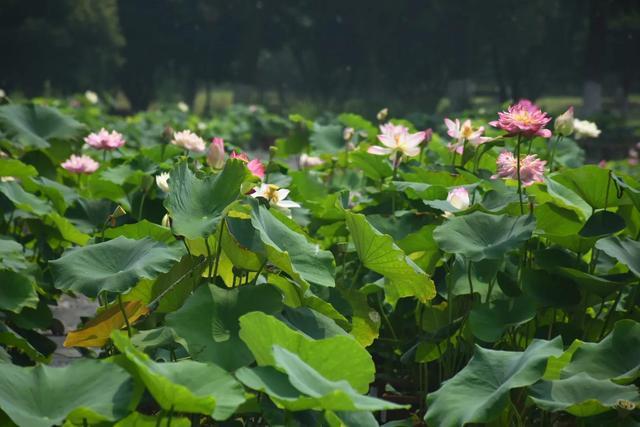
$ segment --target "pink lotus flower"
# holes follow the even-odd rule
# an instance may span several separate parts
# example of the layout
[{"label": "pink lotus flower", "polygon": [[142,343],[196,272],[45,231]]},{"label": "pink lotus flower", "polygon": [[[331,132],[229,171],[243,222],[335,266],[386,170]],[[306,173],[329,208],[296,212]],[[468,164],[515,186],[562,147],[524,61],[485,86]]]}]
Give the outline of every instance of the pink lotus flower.
[{"label": "pink lotus flower", "polygon": [[216,169],[220,169],[224,166],[225,160],[224,141],[221,137],[216,137],[212,140],[207,157],[207,162],[211,168]]},{"label": "pink lotus flower", "polygon": [[[520,166],[520,178],[523,186],[529,186],[536,182],[543,182],[544,166],[545,168],[546,161],[538,159],[536,155],[528,155],[521,159]],[[517,166],[517,160],[511,152],[503,151],[499,156],[497,160],[497,173],[491,177],[494,179],[499,178],[505,178],[518,179]]]},{"label": "pink lotus flower", "polygon": [[83,139],[88,145],[96,149],[107,150],[111,150],[116,149],[124,145],[126,141],[121,134],[115,131],[109,132],[103,128],[99,132],[90,134]]},{"label": "pink lotus flower", "polygon": [[174,133],[173,138],[171,144],[181,147],[190,151],[199,152],[204,152],[206,149],[206,145],[203,139],[199,136],[189,130],[183,130],[183,131]]},{"label": "pink lotus flower", "polygon": [[60,165],[68,171],[73,173],[80,174],[90,174],[96,171],[99,167],[99,163],[88,156],[84,155],[79,156],[71,155],[69,159],[68,159]]},{"label": "pink lotus flower", "polygon": [[367,151],[372,154],[379,155],[388,155],[395,162],[398,153],[410,157],[414,157],[420,154],[419,144],[425,139],[426,133],[423,131],[412,134],[410,134],[407,128],[401,125],[395,125],[390,123],[380,126],[381,134],[378,135],[378,140],[385,146],[371,146]]},{"label": "pink lotus flower", "polygon": [[266,171],[264,164],[258,159],[253,159],[250,162],[246,153],[237,154],[234,150],[231,155],[231,158],[235,159],[239,159],[246,163],[247,163],[247,167],[252,174],[260,179],[264,179]]},{"label": "pink lotus flower", "polygon": [[539,136],[544,138],[548,138],[552,135],[551,131],[544,127],[551,121],[550,117],[529,100],[523,99],[516,104],[509,107],[507,111],[498,113],[499,117],[497,121],[490,122],[490,125],[501,129],[505,131],[510,135],[523,135],[527,137]]}]

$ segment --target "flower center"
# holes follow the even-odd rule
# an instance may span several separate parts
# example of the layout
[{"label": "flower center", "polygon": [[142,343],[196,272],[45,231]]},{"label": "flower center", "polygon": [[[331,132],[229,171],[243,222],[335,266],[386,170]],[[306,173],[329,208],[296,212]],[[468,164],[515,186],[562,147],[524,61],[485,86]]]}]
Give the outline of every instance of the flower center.
[{"label": "flower center", "polygon": [[520,111],[513,116],[514,120],[523,124],[528,125],[532,123],[532,118],[529,112],[527,111]]},{"label": "flower center", "polygon": [[276,205],[279,201],[279,197],[277,192],[278,188],[277,186],[270,184],[269,184],[267,189],[265,192],[265,196],[269,201],[271,203],[276,203]]},{"label": "flower center", "polygon": [[469,139],[473,133],[473,128],[470,126],[463,126],[462,130],[461,131],[462,135],[465,139]]}]

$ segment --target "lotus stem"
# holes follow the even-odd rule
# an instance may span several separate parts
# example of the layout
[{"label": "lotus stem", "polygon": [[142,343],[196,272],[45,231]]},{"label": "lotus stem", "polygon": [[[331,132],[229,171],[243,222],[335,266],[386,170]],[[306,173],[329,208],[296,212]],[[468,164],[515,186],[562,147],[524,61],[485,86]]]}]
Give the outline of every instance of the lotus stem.
[{"label": "lotus stem", "polygon": [[520,206],[520,210],[521,214],[524,214],[523,200],[522,195],[522,187],[520,171],[521,167],[520,150],[521,141],[521,137],[522,136],[518,135],[517,140],[516,150],[517,170],[517,177],[518,185],[517,189],[518,193]]},{"label": "lotus stem", "polygon": [[127,331],[128,337],[131,338],[131,329],[130,325],[122,300],[121,294],[118,294],[117,298],[120,310],[123,316],[125,323]]},{"label": "lotus stem", "polygon": [[617,295],[612,306],[609,310],[605,319],[601,332],[599,336],[599,340],[601,340],[604,336],[614,312],[615,312],[618,305],[620,301],[622,296],[623,289],[619,290]]}]

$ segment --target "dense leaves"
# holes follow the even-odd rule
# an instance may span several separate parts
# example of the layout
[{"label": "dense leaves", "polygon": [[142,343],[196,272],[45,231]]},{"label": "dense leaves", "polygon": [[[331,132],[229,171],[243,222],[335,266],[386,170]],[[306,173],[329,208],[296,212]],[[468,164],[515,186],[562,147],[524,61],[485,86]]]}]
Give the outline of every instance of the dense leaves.
[{"label": "dense leaves", "polygon": [[[584,425],[629,425],[637,421],[640,333],[638,310],[640,187],[631,169],[583,166],[579,156],[557,155],[549,172],[554,143],[487,129],[486,120],[444,122],[451,141],[438,129],[427,144],[420,124],[397,118],[376,123],[356,114],[329,115],[317,121],[296,114],[287,119],[240,107],[212,119],[163,109],[124,119],[105,114],[99,106],[72,109],[61,105],[91,129],[119,130],[88,136],[65,113],[51,109],[21,116],[22,128],[0,121],[0,205],[0,424],[37,425],[274,425],[402,425],[455,426],[483,423],[496,426],[529,425]],[[282,127],[268,156],[242,146],[275,117]],[[515,106],[535,124],[542,113],[525,102]],[[521,186],[514,152],[526,149],[530,154],[521,158]],[[119,144],[118,149],[99,151],[96,144]],[[61,164],[71,153],[84,156]],[[467,142],[468,132],[484,135]],[[4,112],[23,109],[11,103]]]}]

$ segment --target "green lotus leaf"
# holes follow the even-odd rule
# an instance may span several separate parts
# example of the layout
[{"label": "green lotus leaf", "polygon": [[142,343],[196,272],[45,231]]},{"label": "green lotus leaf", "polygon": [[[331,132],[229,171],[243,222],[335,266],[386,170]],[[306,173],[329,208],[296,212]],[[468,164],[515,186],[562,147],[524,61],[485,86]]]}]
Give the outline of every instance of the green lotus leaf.
[{"label": "green lotus leaf", "polygon": [[117,348],[122,352],[131,363],[150,393],[163,410],[173,410],[178,412],[197,413],[211,416],[216,420],[224,420],[230,417],[245,400],[243,388],[234,377],[223,369],[213,364],[185,360],[169,363],[156,363],[145,354],[134,347],[124,334],[119,331],[114,331],[112,339]]},{"label": "green lotus leaf", "polygon": [[[169,422],[165,419],[158,423],[158,418],[163,416],[161,414],[150,416],[135,412],[125,418],[117,422],[113,427],[151,427],[166,426]],[[177,427],[189,427],[192,425],[189,418],[172,416],[170,426]]]},{"label": "green lotus leaf", "polygon": [[254,201],[252,205],[251,222],[265,247],[267,258],[272,264],[284,271],[295,280],[308,285],[312,283],[323,286],[335,287],[335,262],[331,252],[320,249],[319,245],[310,243],[305,236],[293,230],[284,223],[265,207]]},{"label": "green lotus leaf", "polygon": [[250,220],[231,217],[227,217],[225,221],[226,226],[223,231],[222,238],[222,247],[224,252],[232,263],[239,268],[250,271],[259,271],[262,267],[265,261],[264,247],[261,242],[258,234],[251,224]]},{"label": "green lotus leaf", "polygon": [[87,244],[91,238],[89,235],[82,232],[72,223],[66,218],[55,212],[46,215],[44,219],[45,223],[58,229],[60,235],[64,240],[83,246]]},{"label": "green lotus leaf", "polygon": [[41,199],[33,194],[27,192],[15,181],[8,182],[0,182],[0,193],[4,194],[15,206],[18,209],[35,214],[35,215],[40,216],[52,212],[52,207],[46,201]]},{"label": "green lotus leaf", "polygon": [[596,239],[590,239],[583,237],[578,234],[584,224],[575,210],[564,208],[559,206],[554,203],[545,203],[535,207],[534,212],[536,219],[536,233],[563,247],[567,248],[573,251],[582,253],[587,252],[593,245]]},{"label": "green lotus leaf", "polygon": [[450,253],[461,254],[475,262],[485,259],[501,259],[506,253],[519,247],[530,238],[535,227],[535,217],[527,215],[516,217],[501,215],[492,215],[480,212],[475,212],[468,215],[450,218],[434,230],[434,238],[442,250]]},{"label": "green lotus leaf", "polygon": [[172,226],[174,233],[192,239],[208,236],[213,233],[221,220],[227,207],[241,195],[241,185],[248,176],[248,171],[244,163],[237,159],[230,159],[226,163],[222,172],[214,176],[207,176],[200,180],[191,170],[186,163],[182,163],[172,170],[169,181],[170,190],[164,204],[172,219]]},{"label": "green lotus leaf", "polygon": [[529,396],[538,407],[550,412],[564,411],[579,417],[587,417],[599,414],[615,408],[620,400],[624,400],[635,403],[640,403],[640,394],[635,386],[625,386],[616,384],[608,380],[601,380],[590,377],[587,373],[582,372],[568,378],[554,381],[540,381],[529,388]]},{"label": "green lotus leaf", "polygon": [[609,379],[620,384],[627,384],[635,380],[640,374],[640,323],[629,319],[617,321],[612,332],[599,343],[592,343],[584,342],[576,349],[570,362],[561,372],[561,378],[573,376],[583,372],[598,380]]},{"label": "green lotus leaf", "polygon": [[57,109],[45,106],[30,104],[25,105],[9,104],[0,107],[0,124],[9,134],[14,136],[21,145],[39,148],[46,148],[50,146],[49,141],[53,139],[72,139],[80,136],[85,127],[80,123],[68,116],[61,114]]},{"label": "green lotus leaf", "polygon": [[363,172],[365,176],[375,181],[380,181],[383,179],[392,175],[393,170],[387,159],[381,156],[374,156],[362,151],[356,151],[348,155],[352,166]]},{"label": "green lotus leaf", "polygon": [[581,289],[587,292],[593,293],[601,297],[605,297],[627,286],[630,282],[627,277],[618,275],[612,276],[599,276],[587,273],[573,268],[565,267],[556,267],[551,269],[552,271],[563,277],[571,280]]},{"label": "green lotus leaf", "polygon": [[243,368],[237,372],[237,376],[247,387],[267,393],[276,403],[291,411],[297,411],[309,409],[322,410],[365,411],[374,411],[386,409],[401,409],[403,406],[368,396],[364,396],[355,391],[347,381],[331,381],[305,362],[298,355],[274,344],[273,353],[276,366],[281,372],[271,367]]},{"label": "green lotus leaf", "polygon": [[146,304],[156,303],[153,311],[160,313],[170,313],[175,311],[180,308],[199,283],[199,280],[203,271],[207,265],[206,260],[201,258],[190,255],[184,255],[178,263],[174,264],[168,272],[160,274],[156,279],[143,279],[132,289],[123,296],[123,300],[128,301],[141,301]]},{"label": "green lotus leaf", "polygon": [[16,159],[2,158],[0,161],[0,176],[8,176],[20,179],[23,179],[36,176],[38,175],[38,171],[32,165],[28,165]]},{"label": "green lotus leaf", "polygon": [[580,291],[574,282],[553,274],[544,270],[524,269],[522,276],[522,285],[524,293],[531,297],[539,307],[565,307],[577,305],[580,301]]},{"label": "green lotus leaf", "polygon": [[621,263],[625,265],[634,273],[638,276],[640,276],[640,242],[622,236],[613,236],[599,240],[596,244],[596,248],[619,261]]},{"label": "green lotus leaf", "polygon": [[0,237],[0,264],[3,268],[18,272],[27,269],[29,265],[26,260],[23,252],[23,248],[21,244],[13,240],[2,237]]},{"label": "green lotus leaf", "polygon": [[58,260],[49,261],[55,278],[55,286],[59,289],[76,291],[90,297],[95,297],[101,292],[105,291],[117,293],[124,293],[133,287],[142,278],[154,279],[160,274],[166,272],[180,259],[184,252],[183,246],[176,244],[169,246],[149,238],[134,240],[120,236],[112,240],[80,248],[68,250]]},{"label": "green lotus leaf", "polygon": [[561,355],[562,351],[562,344],[560,336],[551,341],[534,340],[524,352],[518,352],[491,350],[476,346],[475,354],[466,367],[452,378],[444,382],[440,389],[428,395],[427,401],[428,407],[425,419],[428,425],[444,427],[462,426],[468,423],[484,423],[496,419],[509,404],[510,390],[531,385],[538,381],[543,375],[549,357]]},{"label": "green lotus leaf", "polygon": [[249,364],[255,359],[243,341],[239,337],[239,326],[238,319],[244,314],[255,311],[273,314],[280,312],[283,306],[281,293],[272,286],[247,286],[226,290],[213,285],[199,287],[187,300],[185,304],[177,311],[168,315],[165,323],[174,330],[194,360],[212,362],[230,371]]},{"label": "green lotus leaf", "polygon": [[33,280],[26,276],[9,270],[0,270],[0,309],[19,313],[24,307],[36,308],[38,302],[38,298]]},{"label": "green lotus leaf", "polygon": [[617,206],[630,203],[626,195],[619,199],[616,193],[616,189],[612,182],[610,183],[609,170],[593,165],[586,165],[582,167],[573,169],[565,169],[560,172],[551,175],[550,179],[562,185],[579,196],[583,200],[593,209],[604,209],[608,207]]},{"label": "green lotus leaf", "polygon": [[348,301],[352,309],[352,314],[351,318],[352,326],[350,333],[360,344],[366,347],[372,344],[378,337],[381,324],[381,319],[380,314],[369,306],[366,295],[359,290],[351,289],[345,289],[342,294],[344,298]]},{"label": "green lotus leaf", "polygon": [[169,244],[176,240],[170,229],[143,219],[143,220],[133,224],[127,224],[113,228],[108,228],[105,232],[105,237],[111,239],[122,236],[132,239],[142,239],[146,237],[149,237],[157,241]]},{"label": "green lotus leaf", "polygon": [[345,142],[343,138],[343,127],[340,125],[329,124],[331,125],[322,125],[318,123],[314,123],[312,133],[309,139],[309,142],[313,149],[322,153],[326,153],[335,154],[345,149]]},{"label": "green lotus leaf", "polygon": [[598,238],[613,234],[623,230],[626,226],[624,219],[622,217],[615,213],[607,211],[599,211],[592,214],[579,232],[580,236],[590,238]]},{"label": "green lotus leaf", "polygon": [[510,327],[518,326],[527,322],[534,318],[536,314],[534,303],[527,295],[522,296],[505,300],[497,300],[474,307],[471,311],[469,317],[469,321],[472,333],[479,339],[486,342],[494,342],[499,339],[506,330]]},{"label": "green lotus leaf", "polygon": [[277,345],[294,352],[306,363],[316,370],[323,376],[332,381],[347,380],[358,393],[365,393],[374,377],[375,368],[370,354],[352,337],[345,335],[335,336],[325,339],[313,340],[302,333],[294,330],[276,318],[260,312],[252,312],[240,317],[240,337],[252,352],[259,366],[277,366],[273,353],[273,346]]},{"label": "green lotus leaf", "polygon": [[0,362],[0,407],[18,426],[45,427],[62,424],[66,419],[80,426],[85,418],[90,423],[103,421],[114,421],[125,415],[130,407],[135,405],[133,380],[125,370],[114,364],[95,360],[81,360],[64,367],[52,367],[41,365],[34,367],[22,367]]},{"label": "green lotus leaf", "polygon": [[395,244],[390,236],[381,233],[370,224],[364,215],[346,212],[346,222],[360,260],[365,267],[385,277],[385,299],[394,306],[399,298],[414,296],[424,303],[436,296],[435,285],[428,275],[423,271],[399,248]]},{"label": "green lotus leaf", "polygon": [[129,199],[123,187],[114,183],[101,178],[101,176],[97,174],[91,174],[86,181],[86,186],[84,190],[83,195],[89,199],[97,200],[102,199],[106,199],[121,205],[126,211],[131,211],[131,207]]},{"label": "green lotus leaf", "polygon": [[[543,193],[541,194],[550,196],[553,203],[558,205],[563,208],[573,210],[579,217],[583,221],[590,216],[593,210],[590,205],[583,200],[580,196],[570,189],[558,182],[550,178],[546,178],[545,181],[547,193]],[[534,187],[533,193],[536,193],[538,189]],[[540,197],[537,194],[536,197]]]}]

